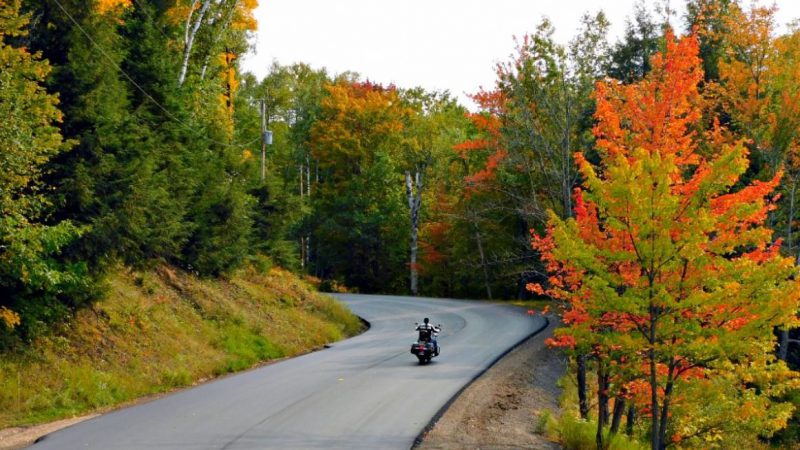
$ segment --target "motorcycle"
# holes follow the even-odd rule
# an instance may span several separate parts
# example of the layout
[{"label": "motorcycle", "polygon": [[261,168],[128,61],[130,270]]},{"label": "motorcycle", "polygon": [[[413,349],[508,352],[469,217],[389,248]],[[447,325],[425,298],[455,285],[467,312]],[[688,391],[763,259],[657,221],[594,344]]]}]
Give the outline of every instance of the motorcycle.
[{"label": "motorcycle", "polygon": [[410,353],[416,355],[420,364],[424,364],[430,362],[432,358],[438,356],[441,350],[439,345],[434,343],[432,338],[441,330],[441,325],[437,325],[433,336],[428,333],[420,332],[418,340],[411,345]]}]

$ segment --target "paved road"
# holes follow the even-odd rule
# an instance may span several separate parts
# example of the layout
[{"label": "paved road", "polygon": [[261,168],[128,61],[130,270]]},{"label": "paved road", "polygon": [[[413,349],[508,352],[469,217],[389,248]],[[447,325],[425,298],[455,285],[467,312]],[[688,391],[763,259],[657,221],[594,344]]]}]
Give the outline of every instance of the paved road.
[{"label": "paved road", "polygon": [[[416,437],[441,407],[467,383],[506,350],[543,325],[542,318],[531,318],[519,309],[477,302],[384,296],[339,295],[340,299],[373,325],[365,334],[335,344],[331,348],[218,380],[147,403],[110,413],[49,435],[31,449],[35,450],[54,449],[176,449],[409,449]],[[444,327],[439,339],[442,354],[428,365],[420,366],[408,350],[414,338],[413,325],[425,316]]]}]

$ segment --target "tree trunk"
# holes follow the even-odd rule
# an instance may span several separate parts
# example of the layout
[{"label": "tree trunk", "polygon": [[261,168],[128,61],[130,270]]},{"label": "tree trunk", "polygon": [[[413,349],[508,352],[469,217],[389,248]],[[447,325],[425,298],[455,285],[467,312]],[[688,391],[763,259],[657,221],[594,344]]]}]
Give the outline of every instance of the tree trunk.
[{"label": "tree trunk", "polygon": [[490,286],[488,270],[486,262],[485,254],[483,248],[481,236],[477,223],[475,223],[475,236],[481,262],[482,270],[483,268],[484,281],[488,299],[492,300],[491,286]]},{"label": "tree trunk", "polygon": [[[306,183],[306,194],[307,200],[310,204],[312,194],[311,179],[311,164],[310,157],[309,153],[306,153],[306,163],[305,167]],[[310,253],[311,241],[310,234],[306,234],[305,239],[305,255],[306,259],[305,264],[306,266],[310,265]]]},{"label": "tree trunk", "polygon": [[412,295],[418,295],[418,276],[417,263],[418,241],[419,213],[421,206],[421,193],[422,187],[421,170],[418,168],[414,175],[414,182],[412,185],[412,177],[409,171],[405,171],[405,180],[406,190],[410,214],[411,237],[410,248],[410,288]]},{"label": "tree trunk", "polygon": [[604,449],[603,439],[603,435],[606,424],[608,420],[608,402],[609,404],[608,389],[609,377],[605,370],[604,362],[600,361],[598,363],[597,375],[598,389],[597,393],[598,399],[598,415],[596,433],[596,441],[597,449],[600,450]]},{"label": "tree trunk", "polygon": [[580,419],[587,420],[588,418],[588,408],[586,378],[586,355],[579,355],[576,357],[577,365],[577,383],[579,402]]},{"label": "tree trunk", "polygon": [[310,199],[312,193],[311,186],[311,170],[310,157],[308,153],[306,153],[306,164],[305,166],[306,170],[305,175],[306,173],[306,194],[309,199]]},{"label": "tree trunk", "polygon": [[658,388],[656,366],[655,351],[652,345],[648,352],[650,374],[649,375],[649,381],[651,393],[651,399],[650,399],[652,415],[651,430],[651,450],[661,450],[660,443],[659,411]]},{"label": "tree trunk", "polygon": [[[203,66],[200,75],[201,80],[205,78],[211,56],[222,35],[224,30],[228,28],[232,21],[235,12],[239,2],[239,0],[235,0],[231,5],[225,20],[221,26],[221,30],[214,34],[213,42],[209,47],[209,51],[210,53],[205,56]],[[210,26],[212,29],[217,27],[217,20],[214,20]]]},{"label": "tree trunk", "polygon": [[786,234],[787,236],[786,243],[791,252],[793,248],[793,225],[795,213],[796,196],[797,184],[797,177],[793,177],[792,180],[789,199],[789,208],[787,222],[787,227]]},{"label": "tree trunk", "polygon": [[[797,177],[793,177],[790,191],[789,202],[789,208],[787,220],[786,239],[786,244],[790,252],[792,252],[794,247],[793,238],[793,225],[795,212],[797,181]],[[779,350],[778,355],[780,360],[786,361],[788,359],[789,337],[790,329],[783,329],[780,331],[779,342]],[[800,252],[798,252],[796,264],[800,266]]]},{"label": "tree trunk", "polygon": [[655,294],[653,289],[655,278],[654,274],[651,270],[648,274],[649,291],[648,298],[649,329],[647,338],[649,346],[647,356],[649,367],[649,375],[648,379],[650,390],[650,405],[652,417],[651,424],[651,450],[660,450],[659,403],[658,395],[659,389],[657,371],[657,362],[655,349],[657,336],[656,330],[658,319],[657,315],[658,311],[654,303]]},{"label": "tree trunk", "polygon": [[783,361],[786,361],[788,357],[789,337],[789,329],[782,329],[780,332],[779,359]]},{"label": "tree trunk", "polygon": [[205,15],[211,4],[211,0],[205,0],[202,5],[197,18],[192,22],[194,11],[199,0],[193,0],[191,8],[187,17],[184,44],[183,59],[177,85],[180,86],[184,83],[188,69],[189,60],[196,35],[203,21]]},{"label": "tree trunk", "polygon": [[609,401],[610,403],[609,390],[610,378],[604,367],[598,370],[598,411],[604,425],[609,423]]},{"label": "tree trunk", "polygon": [[[301,269],[305,269],[306,256],[305,251],[306,249],[305,236],[300,235],[300,257]],[[304,167],[301,163],[299,166],[299,191],[301,202],[303,202],[304,194]]]},{"label": "tree trunk", "polygon": [[626,420],[626,435],[632,438],[636,417],[636,411],[635,406],[632,402],[628,408]]},{"label": "tree trunk", "polygon": [[625,412],[626,400],[622,395],[617,395],[615,398],[610,431],[615,434],[618,433],[621,424],[622,418]]},{"label": "tree trunk", "polygon": [[673,377],[675,372],[676,364],[674,361],[670,363],[668,376],[667,381],[668,379],[664,392],[664,398],[660,418],[661,421],[659,431],[659,436],[660,450],[665,450],[667,438],[666,440],[669,413],[669,409],[672,391],[673,391],[674,383]]}]

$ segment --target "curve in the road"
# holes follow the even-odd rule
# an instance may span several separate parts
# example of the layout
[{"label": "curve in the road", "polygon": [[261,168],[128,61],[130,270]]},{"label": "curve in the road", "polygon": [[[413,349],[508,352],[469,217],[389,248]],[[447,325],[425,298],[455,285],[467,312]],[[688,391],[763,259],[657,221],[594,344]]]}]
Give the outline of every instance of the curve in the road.
[{"label": "curve in the road", "polygon": [[[336,296],[371,324],[370,329],[362,335],[334,344],[331,348],[221,379],[147,403],[116,411],[49,435],[33,446],[33,450],[60,449],[337,449],[408,449],[433,417],[464,387],[510,349],[546,325],[541,317],[530,317],[521,309],[487,302],[348,294]],[[414,339],[414,324],[425,316],[444,327],[439,339],[443,354],[428,365],[420,366],[408,350]]]}]

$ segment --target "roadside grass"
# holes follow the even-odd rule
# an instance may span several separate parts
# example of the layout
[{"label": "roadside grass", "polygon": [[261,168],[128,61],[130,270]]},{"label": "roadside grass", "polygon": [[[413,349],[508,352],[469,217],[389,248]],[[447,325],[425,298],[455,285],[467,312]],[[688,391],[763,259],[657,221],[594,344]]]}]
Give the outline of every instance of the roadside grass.
[{"label": "roadside grass", "polygon": [[[578,390],[575,381],[575,368],[570,365],[565,375],[559,379],[558,385],[561,389],[560,406],[562,413],[558,418],[548,416],[541,418],[538,427],[551,439],[561,444],[564,450],[580,450],[597,448],[596,441],[596,430],[597,426],[596,417],[597,401],[595,393],[591,388],[587,392],[590,409],[589,414],[589,420],[583,420],[579,418],[578,397]],[[611,434],[607,429],[604,435],[604,448],[608,450],[645,450],[651,448],[638,439],[640,431],[637,426],[633,437],[629,437],[622,431],[616,434]],[[596,379],[592,373],[587,373],[587,386],[596,386]]]},{"label": "roadside grass", "polygon": [[[559,441],[564,450],[582,450],[596,448],[596,422],[591,420],[587,421],[581,420],[570,414],[564,414],[558,420],[555,425],[559,437]],[[650,448],[631,438],[627,437],[624,433],[614,434],[607,431],[604,434],[604,448],[608,450],[646,450]]]},{"label": "roadside grass", "polygon": [[82,414],[192,384],[216,376],[249,368],[261,362],[303,353],[359,332],[363,325],[345,306],[317,292],[306,282],[286,271],[274,268],[265,273],[249,268],[225,280],[203,280],[163,265],[156,270],[139,272],[123,268],[116,269],[108,278],[108,295],[90,308],[79,311],[73,320],[51,335],[39,339],[24,349],[11,354],[0,354],[0,428],[34,424]]},{"label": "roadside grass", "polygon": [[504,303],[512,304],[512,305],[518,306],[534,311],[538,314],[542,312],[546,308],[553,310],[555,303],[550,299],[542,298],[537,299],[519,300],[512,300]]},{"label": "roadside grass", "polygon": [[[592,449],[597,448],[595,439],[597,423],[597,375],[591,371],[587,372],[587,399],[589,407],[589,420],[580,420],[575,364],[571,362],[565,375],[559,379],[558,385],[562,388],[559,402],[562,415],[556,419],[549,417],[540,417],[536,427],[552,440],[561,443],[563,450]],[[705,435],[701,432],[696,436],[682,439],[678,442],[668,442],[669,447],[685,449],[733,449],[766,450],[772,448],[799,448],[790,446],[772,445],[752,430],[731,428],[721,435],[710,433]],[[636,420],[631,437],[625,433],[626,421],[624,417],[618,434],[611,434],[607,429],[604,435],[605,450],[645,450],[650,448],[649,431],[649,420]],[[609,409],[613,404],[613,398],[610,402]],[[717,398],[712,393],[711,398]],[[643,414],[640,410],[636,414]]]}]

